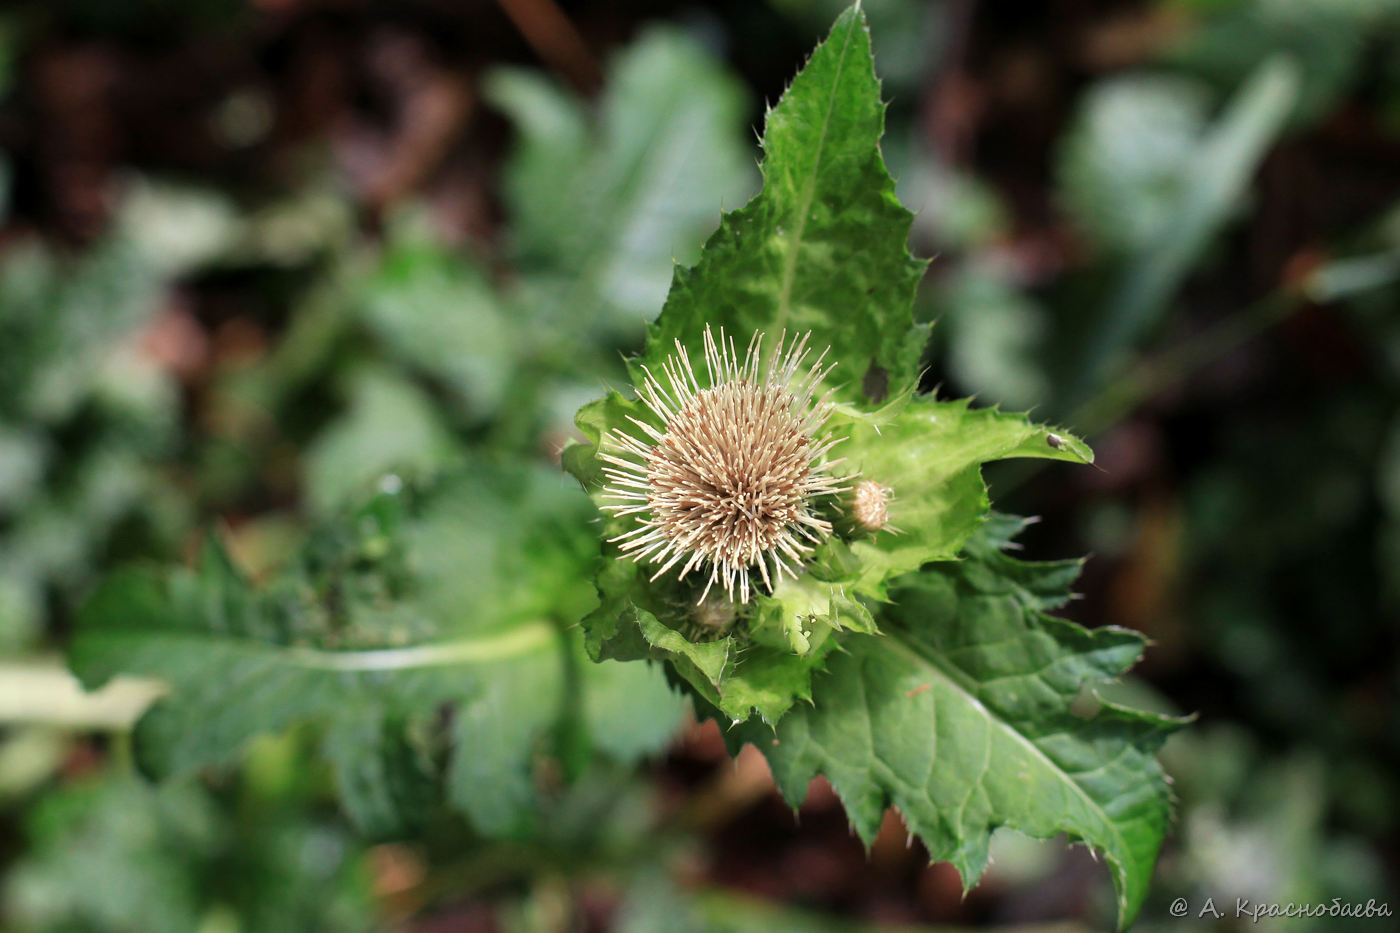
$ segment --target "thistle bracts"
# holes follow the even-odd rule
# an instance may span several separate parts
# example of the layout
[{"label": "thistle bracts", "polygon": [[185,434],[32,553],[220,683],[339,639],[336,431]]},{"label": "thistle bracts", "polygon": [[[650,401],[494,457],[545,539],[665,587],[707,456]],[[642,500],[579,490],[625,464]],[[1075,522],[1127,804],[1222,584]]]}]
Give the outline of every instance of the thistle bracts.
[{"label": "thistle bracts", "polygon": [[844,492],[843,479],[830,471],[842,461],[826,459],[838,439],[820,433],[831,407],[820,386],[833,367],[824,365],[825,351],[805,370],[808,336],[790,342],[781,335],[765,365],[763,357],[764,334],[753,334],[743,355],[721,329],[718,339],[707,326],[704,336],[705,376],[703,387],[685,349],[677,342],[675,355],[662,363],[659,376],[648,369],[637,394],[661,428],[636,417],[629,419],[645,438],[621,430],[608,433],[599,452],[607,482],[603,510],[635,521],[635,526],[611,539],[633,560],[657,565],[652,582],[675,567],[681,580],[697,569],[709,571],[701,602],[718,581],[730,599],[748,603],[755,570],[769,593],[782,575],[795,578],[802,562],[832,530],[831,522],[815,513],[818,498]]}]

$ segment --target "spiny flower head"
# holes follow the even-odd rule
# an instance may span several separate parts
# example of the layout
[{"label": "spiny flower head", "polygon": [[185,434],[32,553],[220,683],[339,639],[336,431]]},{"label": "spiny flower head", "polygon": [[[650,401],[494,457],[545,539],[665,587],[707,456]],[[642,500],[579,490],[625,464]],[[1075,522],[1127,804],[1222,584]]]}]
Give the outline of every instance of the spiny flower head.
[{"label": "spiny flower head", "polygon": [[679,565],[679,579],[697,569],[710,571],[701,602],[718,581],[732,600],[747,603],[754,569],[769,592],[783,573],[795,578],[795,568],[833,528],[813,511],[816,498],[846,490],[830,470],[842,461],[825,459],[837,440],[819,433],[831,410],[828,397],[815,394],[833,366],[823,367],[825,351],[804,371],[808,334],[786,346],[782,335],[765,365],[761,360],[764,335],[756,332],[742,356],[721,329],[717,339],[707,326],[704,336],[706,385],[702,387],[684,347],[676,341],[676,354],[662,363],[660,378],[647,369],[638,396],[664,428],[630,418],[651,443],[621,431],[610,432],[599,449],[607,481],[604,509],[618,516],[637,516],[638,526],[613,539],[635,561],[659,564],[652,581]]},{"label": "spiny flower head", "polygon": [[879,531],[888,527],[888,506],[892,493],[892,488],[871,480],[866,480],[856,484],[852,497],[852,515],[858,525],[866,531]]}]

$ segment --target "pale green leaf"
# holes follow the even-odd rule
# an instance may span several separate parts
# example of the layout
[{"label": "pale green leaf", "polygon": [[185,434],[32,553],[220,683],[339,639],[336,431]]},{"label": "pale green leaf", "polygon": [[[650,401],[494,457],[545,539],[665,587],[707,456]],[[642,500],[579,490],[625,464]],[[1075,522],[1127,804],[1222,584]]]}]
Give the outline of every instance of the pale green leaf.
[{"label": "pale green leaf", "polygon": [[1198,82],[1172,75],[1136,74],[1098,82],[1089,89],[1060,145],[1057,162],[1059,193],[1077,227],[1099,250],[1116,256],[1159,247],[1194,180],[1189,164],[1206,128],[1210,96],[1207,88]]},{"label": "pale green leaf", "polygon": [[[155,788],[131,774],[115,770],[69,779],[22,812],[26,844],[9,866],[0,889],[8,929],[31,931],[141,931],[145,933],[189,933],[235,915],[242,928],[266,933],[351,933],[374,927],[367,854],[337,821],[322,818],[309,799],[281,796],[275,801],[261,799],[244,784],[235,808],[193,779]],[[230,866],[237,866],[238,883],[230,884]]]},{"label": "pale green leaf", "polygon": [[306,450],[303,465],[305,485],[312,507],[321,514],[328,514],[368,488],[370,482],[394,468],[423,474],[450,462],[459,447],[431,399],[403,375],[381,367],[363,367],[348,377],[348,408],[321,431]]},{"label": "pale green leaf", "polygon": [[952,559],[985,518],[990,505],[979,467],[989,461],[1028,456],[1091,464],[1093,456],[1086,444],[1064,430],[1034,424],[1023,414],[971,408],[968,400],[941,402],[917,398],[891,421],[881,425],[853,424],[842,451],[861,480],[875,482],[890,488],[889,524],[898,531],[885,531],[857,539],[849,545],[857,565],[852,582],[858,592],[883,598],[885,581],[931,561]]}]

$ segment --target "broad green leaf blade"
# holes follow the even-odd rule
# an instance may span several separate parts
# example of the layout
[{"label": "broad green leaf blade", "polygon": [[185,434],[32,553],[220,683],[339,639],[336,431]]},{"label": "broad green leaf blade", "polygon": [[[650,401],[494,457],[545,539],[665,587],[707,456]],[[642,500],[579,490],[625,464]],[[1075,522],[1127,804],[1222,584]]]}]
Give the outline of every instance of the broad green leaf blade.
[{"label": "broad green leaf blade", "polygon": [[1111,627],[1092,631],[1045,614],[1041,607],[1068,599],[1069,568],[1063,563],[1029,565],[988,549],[986,541],[973,543],[964,561],[936,564],[905,579],[878,620],[884,635],[847,637],[824,673],[814,678],[812,704],[797,707],[772,730],[752,720],[730,731],[733,746],[751,740],[768,758],[781,791],[794,805],[804,798],[810,779],[824,773],[840,796],[856,829],[867,842],[873,840],[887,806],[896,806],[936,860],[950,860],[970,887],[985,868],[991,830],[1003,825],[1042,839],[1062,831],[1104,853],[1116,884],[1121,925],[1128,926],[1141,905],[1170,816],[1170,789],[1153,753],[1181,721],[1103,703],[1089,716],[1071,708],[1083,688],[1118,678],[1141,654],[1146,640],[1136,632]]},{"label": "broad green leaf blade", "polygon": [[334,770],[341,803],[357,830],[369,838],[391,838],[423,831],[435,813],[441,796],[438,780],[426,751],[410,738],[409,725],[402,717],[385,715],[368,702],[352,714],[335,716],[326,732],[323,749]]},{"label": "broad green leaf blade", "polygon": [[[296,564],[261,588],[251,586],[212,537],[198,571],[161,577],[136,571],[111,577],[89,604],[70,650],[70,663],[89,688],[121,673],[165,680],[170,692],[139,721],[135,735],[138,758],[146,772],[161,778],[234,761],[252,737],[306,721],[321,726],[347,811],[369,835],[400,835],[436,812],[444,797],[485,833],[516,836],[534,831],[539,809],[533,771],[539,755],[589,748],[592,739],[573,711],[588,702],[585,691],[616,692],[614,668],[600,670],[585,681],[570,674],[585,660],[565,626],[587,609],[588,532],[583,511],[560,477],[526,464],[501,467],[477,463],[428,487],[395,487],[314,535]],[[638,669],[626,681],[652,702],[632,718],[639,735],[615,742],[630,758],[658,748],[678,719],[679,701],[665,690],[660,672]],[[451,746],[445,771],[432,748]],[[655,719],[636,726],[645,712]]]},{"label": "broad green leaf blade", "polygon": [[[458,727],[483,715],[499,716],[501,681],[514,678],[536,687],[508,712],[517,729],[495,745],[496,735],[470,736],[477,761],[494,756],[498,763],[489,778],[514,770],[505,783],[528,790],[533,743],[561,712],[558,696],[562,643],[555,625],[540,621],[477,637],[396,648],[329,650],[267,643],[249,636],[200,630],[199,623],[218,616],[175,601],[150,578],[126,577],[109,580],[93,603],[71,651],[71,664],[89,687],[119,673],[161,678],[170,686],[170,696],[156,704],[136,726],[137,753],[144,770],[161,779],[235,761],[253,737],[301,722],[322,722],[327,728],[327,752],[340,777],[347,808],[367,833],[414,822],[401,806],[399,790],[384,783],[411,769],[402,762],[384,763],[383,723],[405,716],[427,717],[444,704],[456,706]],[[518,818],[527,823],[531,805],[517,801],[514,809],[498,808],[466,812],[492,821],[486,832]],[[484,798],[493,788],[484,783],[474,789]],[[366,729],[376,731],[376,741],[364,741]]]},{"label": "broad green leaf blade", "polygon": [[725,216],[694,267],[677,269],[665,307],[649,330],[643,362],[653,366],[673,351],[676,339],[697,359],[705,325],[721,326],[742,345],[757,331],[770,334],[811,332],[816,351],[827,348],[841,396],[852,400],[884,396],[888,384],[912,384],[927,330],[914,327],[911,301],[926,263],[912,259],[905,245],[913,215],[899,204],[879,150],[884,114],[864,17],[858,7],[851,7],[841,17],[767,118],[763,139],[763,191],[742,209]]},{"label": "broad green leaf blade", "polygon": [[393,469],[415,473],[429,473],[454,459],[459,448],[438,407],[437,403],[404,375],[380,366],[364,366],[347,375],[348,406],[344,413],[328,423],[307,446],[303,460],[303,480],[310,506],[319,514],[326,515],[343,508],[377,477]]},{"label": "broad green leaf blade", "polygon": [[670,689],[658,666],[607,661],[581,665],[581,675],[585,681],[583,718],[594,747],[618,762],[632,763],[651,755],[668,743],[674,734],[682,700],[678,694]]},{"label": "broad green leaf blade", "polygon": [[460,811],[469,814],[478,830],[493,836],[518,836],[534,829],[538,808],[531,763],[534,749],[552,725],[563,717],[567,695],[562,666],[565,660],[557,654],[543,663],[535,657],[523,657],[502,663],[472,702],[461,705],[453,726],[453,750],[449,781],[451,800]]}]

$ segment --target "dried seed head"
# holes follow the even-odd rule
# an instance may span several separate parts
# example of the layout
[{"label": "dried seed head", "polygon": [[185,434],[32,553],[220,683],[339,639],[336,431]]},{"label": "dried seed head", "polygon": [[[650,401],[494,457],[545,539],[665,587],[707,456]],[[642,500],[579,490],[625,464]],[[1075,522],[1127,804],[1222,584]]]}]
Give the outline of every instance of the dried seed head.
[{"label": "dried seed head", "polygon": [[807,335],[785,347],[781,336],[766,367],[760,362],[763,334],[755,334],[742,357],[721,330],[717,340],[708,327],[703,338],[708,387],[701,387],[684,348],[677,342],[677,353],[662,365],[662,379],[648,370],[638,396],[666,427],[662,430],[632,418],[652,444],[617,430],[605,437],[602,453],[607,484],[605,509],[619,516],[638,516],[638,526],[614,539],[633,560],[660,563],[653,580],[680,564],[680,579],[698,567],[711,571],[701,601],[719,581],[731,600],[747,603],[754,568],[770,592],[781,573],[795,577],[795,568],[831,530],[831,524],[811,511],[816,497],[843,492],[843,479],[828,472],[842,461],[825,459],[837,440],[818,435],[831,409],[827,398],[813,395],[832,367],[823,367],[825,352],[799,376],[807,351]]},{"label": "dried seed head", "polygon": [[852,514],[857,524],[866,531],[878,531],[888,526],[888,504],[892,496],[892,488],[873,481],[867,480],[857,484],[852,495]]}]

